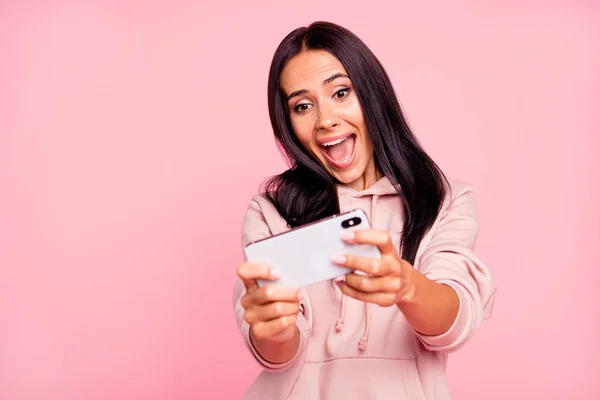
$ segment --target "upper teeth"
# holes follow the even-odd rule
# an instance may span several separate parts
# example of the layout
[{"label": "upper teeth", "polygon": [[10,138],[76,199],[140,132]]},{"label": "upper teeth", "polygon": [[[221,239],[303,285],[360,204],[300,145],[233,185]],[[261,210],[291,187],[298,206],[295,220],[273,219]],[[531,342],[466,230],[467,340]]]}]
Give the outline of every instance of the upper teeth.
[{"label": "upper teeth", "polygon": [[348,139],[349,136],[341,139],[340,139],[325,143],[322,144],[325,146],[330,146],[338,144],[344,141],[344,140]]}]

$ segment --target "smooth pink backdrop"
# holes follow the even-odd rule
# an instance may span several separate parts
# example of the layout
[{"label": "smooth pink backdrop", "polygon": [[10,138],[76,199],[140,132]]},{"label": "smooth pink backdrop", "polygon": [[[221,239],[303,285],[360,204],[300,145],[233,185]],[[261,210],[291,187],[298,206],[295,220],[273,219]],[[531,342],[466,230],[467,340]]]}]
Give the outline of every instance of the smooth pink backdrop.
[{"label": "smooth pink backdrop", "polygon": [[242,344],[232,316],[231,294],[236,266],[241,260],[240,223],[248,201],[264,178],[285,168],[274,144],[266,107],[266,77],[276,44],[292,29],[321,18],[343,24],[357,33],[373,49],[388,70],[412,126],[427,149],[449,175],[469,181],[478,191],[481,223],[478,251],[495,271],[499,289],[494,316],[467,347],[451,357],[448,375],[455,399],[600,399],[599,301],[600,255],[600,164],[595,158],[600,149],[600,6],[598,1],[456,2],[325,2],[309,0],[280,2],[112,1],[0,1],[0,398],[4,400],[147,399],[238,399],[259,371]]}]

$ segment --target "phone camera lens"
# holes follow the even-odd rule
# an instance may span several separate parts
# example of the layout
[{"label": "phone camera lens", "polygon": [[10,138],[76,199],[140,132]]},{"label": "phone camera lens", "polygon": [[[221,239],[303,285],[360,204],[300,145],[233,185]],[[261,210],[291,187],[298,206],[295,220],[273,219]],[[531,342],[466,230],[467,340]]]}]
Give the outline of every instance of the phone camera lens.
[{"label": "phone camera lens", "polygon": [[342,223],[342,227],[346,229],[347,228],[358,225],[361,223],[361,219],[359,217],[355,217],[348,220],[343,221]]}]

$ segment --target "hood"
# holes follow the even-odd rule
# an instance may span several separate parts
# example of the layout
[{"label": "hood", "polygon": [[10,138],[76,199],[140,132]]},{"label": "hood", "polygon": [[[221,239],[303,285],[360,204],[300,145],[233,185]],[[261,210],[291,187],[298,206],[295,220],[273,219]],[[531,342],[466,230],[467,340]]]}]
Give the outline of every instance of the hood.
[{"label": "hood", "polygon": [[[378,197],[386,195],[397,195],[398,191],[390,181],[387,177],[383,177],[374,184],[368,188],[363,190],[358,191],[348,186],[340,185],[337,186],[338,194],[341,197],[352,197],[356,198],[368,196],[376,196]],[[401,187],[397,184],[398,189]]]}]

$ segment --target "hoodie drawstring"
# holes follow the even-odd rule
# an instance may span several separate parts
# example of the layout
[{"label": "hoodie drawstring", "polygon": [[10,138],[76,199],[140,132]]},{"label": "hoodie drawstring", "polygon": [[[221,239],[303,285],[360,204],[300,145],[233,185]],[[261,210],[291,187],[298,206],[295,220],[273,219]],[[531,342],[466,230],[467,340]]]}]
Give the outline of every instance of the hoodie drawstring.
[{"label": "hoodie drawstring", "polygon": [[364,333],[358,344],[359,350],[363,351],[366,350],[366,349],[368,342],[370,332],[371,316],[371,309],[370,311],[371,304],[366,302],[365,307],[365,311],[366,317],[365,328]]},{"label": "hoodie drawstring", "polygon": [[337,286],[337,282],[345,280],[344,279],[344,277],[338,277],[334,279],[333,283],[336,289],[340,291],[341,298],[340,305],[340,310],[339,315],[337,321],[336,319],[335,328],[336,332],[341,332],[343,328],[346,308],[346,300],[344,295],[341,291],[341,289]]},{"label": "hoodie drawstring", "polygon": [[[358,344],[359,351],[365,351],[367,347],[370,333],[371,323],[371,303],[365,303],[365,328],[363,334]],[[345,320],[346,304],[346,296],[340,291],[341,296],[340,305],[340,312],[335,324],[335,328],[336,332],[341,332],[343,328]],[[375,212],[375,207],[379,196],[374,195],[371,205],[371,223],[373,223]],[[344,277],[338,277],[333,280],[334,286],[337,286],[338,281],[344,280]]]},{"label": "hoodie drawstring", "polygon": [[[362,337],[359,342],[358,346],[360,351],[366,350],[369,338],[370,333],[371,317],[371,303],[365,303],[365,329]],[[377,201],[380,196],[374,195],[372,200],[371,207],[371,224],[374,224],[375,210]]]}]

